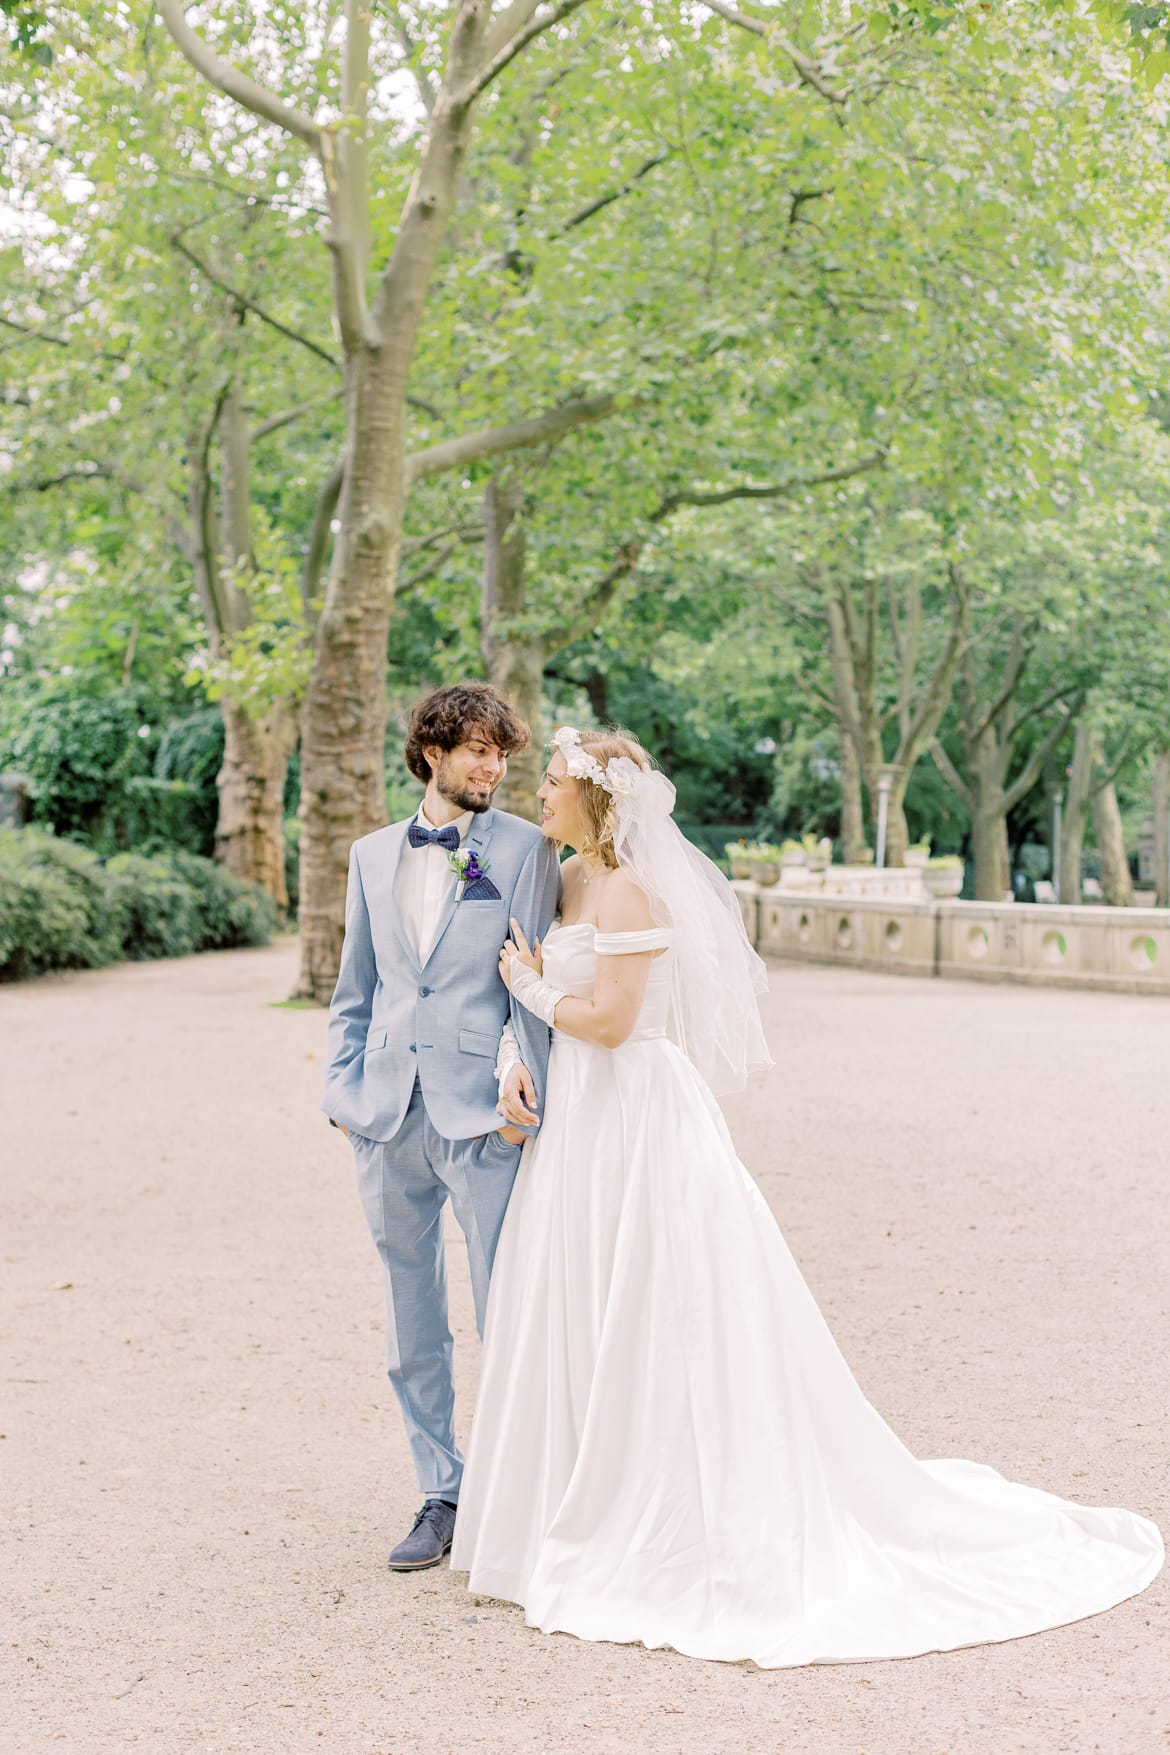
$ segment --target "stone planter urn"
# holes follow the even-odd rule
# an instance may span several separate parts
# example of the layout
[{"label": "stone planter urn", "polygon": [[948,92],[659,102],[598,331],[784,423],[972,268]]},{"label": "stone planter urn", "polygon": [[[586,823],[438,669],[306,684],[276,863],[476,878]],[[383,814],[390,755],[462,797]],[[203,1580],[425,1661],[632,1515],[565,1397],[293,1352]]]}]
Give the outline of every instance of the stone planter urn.
[{"label": "stone planter urn", "polygon": [[781,862],[775,858],[752,858],[750,875],[753,881],[762,886],[767,887],[773,886],[780,880]]},{"label": "stone planter urn", "polygon": [[920,846],[909,846],[904,851],[902,861],[903,867],[910,869],[926,869],[930,855],[928,847]]},{"label": "stone planter urn", "polygon": [[730,874],[733,879],[747,880],[751,878],[753,862],[751,852],[747,847],[736,844],[730,844],[725,847],[725,853],[729,864]]},{"label": "stone planter urn", "polygon": [[962,890],[964,879],[964,868],[960,867],[926,867],[922,873],[922,880],[929,894],[938,899],[944,899],[958,897]]}]

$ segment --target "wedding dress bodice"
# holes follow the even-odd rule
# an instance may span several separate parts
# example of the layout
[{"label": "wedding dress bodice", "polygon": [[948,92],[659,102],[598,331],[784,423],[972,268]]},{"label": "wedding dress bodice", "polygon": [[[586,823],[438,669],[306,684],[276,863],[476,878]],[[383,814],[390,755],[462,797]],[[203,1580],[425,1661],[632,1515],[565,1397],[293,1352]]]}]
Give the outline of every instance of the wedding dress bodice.
[{"label": "wedding dress bodice", "polygon": [[[543,970],[548,981],[572,997],[585,998],[592,996],[598,955],[631,954],[646,951],[665,951],[653,960],[639,1016],[627,1043],[666,1037],[671,981],[670,931],[657,928],[635,932],[601,933],[592,923],[580,922],[569,925],[553,924],[544,941]],[[555,1041],[575,1040],[554,1029]]]}]

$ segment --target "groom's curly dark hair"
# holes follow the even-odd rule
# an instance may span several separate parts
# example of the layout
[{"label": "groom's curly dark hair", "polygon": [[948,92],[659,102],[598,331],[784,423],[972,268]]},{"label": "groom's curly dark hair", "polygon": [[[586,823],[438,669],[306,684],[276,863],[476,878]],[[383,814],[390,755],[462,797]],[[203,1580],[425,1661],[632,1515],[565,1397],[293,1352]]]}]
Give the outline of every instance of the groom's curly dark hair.
[{"label": "groom's curly dark hair", "polygon": [[527,747],[531,740],[529,727],[509,702],[488,682],[466,681],[436,690],[414,706],[407,729],[405,747],[405,760],[410,772],[425,785],[432,776],[424,751],[427,746],[450,751],[478,733],[509,755]]}]

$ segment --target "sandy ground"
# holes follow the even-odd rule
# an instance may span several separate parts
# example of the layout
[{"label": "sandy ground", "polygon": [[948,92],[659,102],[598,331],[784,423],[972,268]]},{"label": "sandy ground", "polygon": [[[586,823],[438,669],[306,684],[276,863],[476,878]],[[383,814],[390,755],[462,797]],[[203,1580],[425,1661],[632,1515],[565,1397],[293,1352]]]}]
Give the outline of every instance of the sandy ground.
[{"label": "sandy ground", "polygon": [[[341,1755],[450,1755],[822,1752],[826,1755],[1166,1755],[1170,1747],[1170,1591],[1166,1579],[1108,1615],[1020,1642],[894,1663],[769,1672],[534,1633],[516,1609],[473,1598],[448,1570],[392,1577],[384,1560],[418,1503],[384,1366],[379,1280],[352,1186],[348,1147],[318,1116],[324,1014],[279,1006],[292,984],[296,953],[287,941],[270,949],[115,969],[0,989],[3,1090],[2,1505],[7,1537],[0,1587],[0,1747],[5,1751],[329,1751]],[[1133,1506],[1170,1525],[1167,1486],[1170,1002],[909,980],[823,969],[776,968],[767,1012],[777,1065],[732,1115],[737,1137],[868,1395],[919,1455],[967,1455],[1074,1498]],[[464,1428],[478,1364],[465,1261],[451,1248]]]}]

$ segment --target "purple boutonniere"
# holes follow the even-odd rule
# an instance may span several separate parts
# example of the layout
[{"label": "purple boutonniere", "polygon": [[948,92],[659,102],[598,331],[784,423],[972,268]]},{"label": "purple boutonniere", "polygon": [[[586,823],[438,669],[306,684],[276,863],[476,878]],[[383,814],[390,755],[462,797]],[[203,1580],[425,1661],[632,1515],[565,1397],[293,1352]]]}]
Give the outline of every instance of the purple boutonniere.
[{"label": "purple boutonniere", "polygon": [[448,864],[464,886],[461,901],[471,901],[485,899],[500,899],[500,893],[486,875],[490,861],[482,860],[473,849],[459,849],[448,853]]}]

